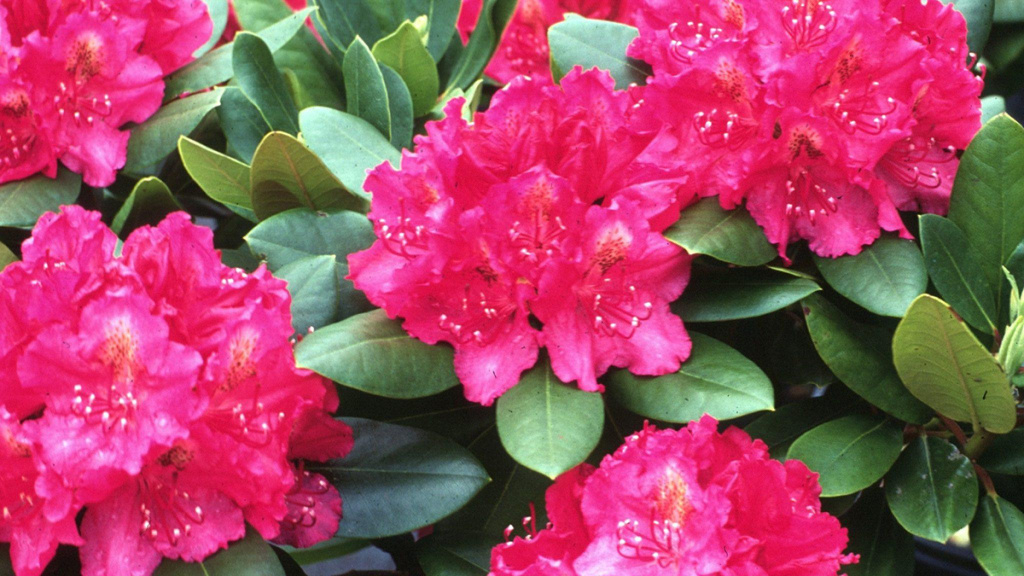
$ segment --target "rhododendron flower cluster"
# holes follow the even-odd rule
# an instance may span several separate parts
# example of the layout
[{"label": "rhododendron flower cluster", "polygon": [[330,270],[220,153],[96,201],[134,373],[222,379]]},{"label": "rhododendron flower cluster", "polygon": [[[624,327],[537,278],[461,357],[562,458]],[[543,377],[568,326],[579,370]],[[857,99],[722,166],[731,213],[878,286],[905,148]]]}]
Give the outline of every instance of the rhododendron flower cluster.
[{"label": "rhododendron flower cluster", "polygon": [[426,137],[418,137],[415,152],[404,151],[400,171],[385,164],[371,172],[364,187],[373,194],[371,217],[379,239],[369,250],[349,256],[352,281],[392,317],[403,316],[407,332],[428,343],[449,342],[456,348],[455,368],[470,400],[488,404],[517,382],[521,372],[535,364],[540,346],[546,346],[554,373],[564,382],[577,381],[583,390],[601,390],[595,379],[611,366],[623,366],[638,374],[657,375],[676,370],[691,348],[681,320],[669,312],[668,304],[681,294],[689,275],[689,256],[659,233],[676,215],[678,178],[636,160],[649,142],[627,129],[632,101],[627,93],[615,92],[608,73],[575,69],[556,87],[549,80],[520,78],[495,96],[489,109],[468,123],[461,117],[462,100],[450,103],[445,120],[428,124]]},{"label": "rhododendron flower cluster", "polygon": [[203,0],[108,0],[104,1],[0,0],[0,135],[0,183],[22,179],[40,172],[53,178],[59,161],[84,177],[86,184],[103,187],[114,182],[116,170],[124,166],[129,132],[122,129],[127,123],[144,121],[159,108],[164,96],[163,77],[191,60],[193,53],[209,39],[213,27]]},{"label": "rhododendron flower cluster", "polygon": [[842,565],[856,562],[856,555],[843,555],[848,536],[835,517],[821,511],[817,475],[796,459],[783,463],[769,458],[765,444],[732,427],[720,434],[712,417],[706,416],[681,430],[658,430],[649,426],[631,437],[613,454],[605,457],[597,469],[585,463],[561,476],[546,494],[547,512],[551,522],[546,529],[495,547],[492,552],[491,576],[608,576],[624,574],[644,576],[694,575],[835,576]]},{"label": "rhododendron flower cluster", "polygon": [[[565,18],[566,14],[573,13],[589,18],[632,23],[634,6],[639,0],[520,0],[503,36],[495,54],[485,70],[487,75],[502,83],[509,83],[516,75],[550,77],[550,53],[548,43],[548,29]],[[483,5],[483,0],[463,0],[458,22],[458,29],[465,43],[475,26]]]},{"label": "rhododendron flower cluster", "polygon": [[[305,470],[302,461],[342,457],[352,446],[351,429],[329,416],[339,403],[333,384],[295,365],[291,342],[290,301],[284,282],[273,278],[263,266],[252,274],[222,266],[209,230],[191,225],[185,213],[173,213],[157,227],[137,229],[124,243],[121,257],[114,256],[118,238],[99,221],[99,214],[68,206],[59,214],[45,214],[23,246],[24,261],[10,265],[0,276],[0,478],[0,540],[9,541],[17,575],[40,575],[59,543],[80,546],[84,575],[146,575],[165,557],[197,562],[244,535],[246,522],[268,539],[303,547],[334,535],[342,511],[339,493],[322,477]],[[84,510],[79,533],[75,518]]]},{"label": "rhododendron flower cluster", "polygon": [[640,35],[629,48],[629,55],[651,62],[655,75],[642,91],[648,130],[663,130],[650,161],[685,165],[693,172],[692,188],[704,195],[717,195],[726,209],[743,203],[784,257],[787,243],[805,237],[818,255],[834,257],[858,252],[887,229],[909,237],[897,210],[946,211],[957,164],[957,150],[963,149],[980,126],[980,80],[969,69],[965,19],[951,7],[937,0],[699,0],[692,2],[644,0],[636,14]]}]

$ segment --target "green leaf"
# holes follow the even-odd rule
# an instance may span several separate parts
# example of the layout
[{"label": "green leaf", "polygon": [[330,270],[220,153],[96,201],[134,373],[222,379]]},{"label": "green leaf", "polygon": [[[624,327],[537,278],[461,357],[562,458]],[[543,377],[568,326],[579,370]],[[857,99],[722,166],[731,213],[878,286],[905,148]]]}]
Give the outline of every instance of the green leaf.
[{"label": "green leaf", "polygon": [[994,22],[1000,23],[1015,22],[1020,22],[1024,21],[1024,0],[996,0],[994,10]]},{"label": "green leaf", "polygon": [[636,376],[624,369],[614,370],[604,379],[610,396],[631,411],[646,417],[666,422],[683,423],[698,419],[706,413],[720,420],[726,420],[755,412],[774,409],[774,392],[771,381],[756,365],[734,349],[710,337],[690,331],[693,347],[690,357],[676,373],[655,377]]},{"label": "green leaf", "polygon": [[848,576],[908,576],[914,572],[914,538],[902,528],[891,515],[880,490],[866,491],[849,513],[843,516],[843,526],[848,529],[850,538],[847,551],[861,555],[859,562],[845,567],[842,573]]},{"label": "green leaf", "polygon": [[953,4],[957,10],[962,13],[967,23],[968,30],[967,41],[970,50],[976,54],[981,54],[989,37],[993,20],[996,0],[941,0],[946,4]]},{"label": "green leaf", "polygon": [[518,0],[484,0],[479,16],[465,49],[461,54],[456,65],[449,78],[448,87],[466,89],[478,79],[493,55],[504,31],[516,8]]},{"label": "green leaf", "polygon": [[[409,90],[411,96],[414,116],[419,117],[429,112],[437,102],[439,87],[438,73],[435,61],[421,40],[420,33],[411,22],[405,21],[397,30],[380,40],[373,46],[372,55],[379,63],[390,67],[400,76]],[[346,59],[350,58],[348,53]]]},{"label": "green leaf", "polygon": [[693,279],[681,298],[672,304],[672,310],[686,322],[716,322],[758,317],[780,310],[821,289],[819,285],[812,280],[788,274],[762,270],[740,270],[726,269]]},{"label": "green leaf", "polygon": [[922,538],[944,543],[956,532],[967,525],[973,517],[978,504],[978,482],[971,461],[954,446],[943,439],[931,437],[919,437],[908,446],[886,477],[885,486],[886,497],[892,512],[900,524],[910,533]]},{"label": "green leaf", "polygon": [[435,534],[416,542],[416,556],[426,576],[485,576],[489,573],[491,552],[494,545],[493,539],[479,534]]},{"label": "green leaf", "polygon": [[982,124],[986,123],[993,118],[998,115],[1006,112],[1006,103],[1004,97],[997,95],[992,95],[981,98],[982,108]]},{"label": "green leaf", "polygon": [[74,204],[81,190],[81,177],[62,167],[58,172],[56,179],[52,179],[40,174],[26,179],[0,185],[0,226],[7,227],[32,228],[40,216],[48,212],[56,212],[62,204]]},{"label": "green leaf", "polygon": [[285,572],[273,550],[256,531],[250,528],[244,539],[231,543],[227,549],[216,553],[199,563],[170,560],[164,560],[154,572],[154,576],[285,576]]},{"label": "green leaf", "polygon": [[191,133],[208,114],[219,106],[224,90],[219,88],[211,91],[197,94],[172,102],[164,106],[143,123],[133,128],[127,149],[127,160],[124,171],[130,174],[139,175],[155,174],[159,169],[159,164],[175,150],[180,137]]},{"label": "green leaf", "polygon": [[771,412],[759,417],[744,428],[748,434],[765,442],[773,458],[783,458],[794,440],[815,427],[838,415],[834,405],[824,398],[816,397],[780,406],[775,412]]},{"label": "green leaf", "polygon": [[811,470],[819,473],[823,497],[831,497],[851,494],[870,486],[882,478],[899,456],[902,445],[902,430],[899,425],[885,418],[862,415],[852,415],[820,425],[799,437],[790,448],[786,459],[802,460]]},{"label": "green leaf", "polygon": [[139,181],[114,218],[110,228],[121,237],[125,237],[133,230],[144,225],[150,225],[154,226],[170,213],[182,209],[180,205],[164,182],[154,177],[148,177]]},{"label": "green leaf", "polygon": [[1018,428],[1004,435],[997,436],[979,460],[979,464],[989,472],[1019,476],[1024,476],[1024,428]]},{"label": "green leaf", "polygon": [[209,17],[212,22],[212,30],[211,35],[207,42],[193,53],[193,58],[198,58],[210,51],[220,40],[227,25],[229,13],[229,4],[228,0],[203,0],[207,6]]},{"label": "green leaf", "polygon": [[894,363],[901,379],[913,395],[947,417],[960,421],[971,422],[975,429],[982,427],[995,433],[1004,433],[1013,429],[1016,423],[1015,403],[1006,376],[996,360],[957,317],[947,304],[930,295],[922,295],[913,303],[897,329],[893,341]]},{"label": "green leaf", "polygon": [[490,480],[483,468],[466,449],[443,437],[417,429],[354,418],[346,418],[345,422],[353,428],[355,445],[353,449],[345,458],[324,463],[308,463],[306,469],[322,474],[338,488],[344,503],[344,516],[340,523],[338,535],[351,538],[379,538],[401,534],[433,523],[452,514],[463,506]]},{"label": "green leaf", "polygon": [[330,213],[316,212],[303,208],[283,212],[271,217],[257,225],[245,238],[253,253],[266,260],[271,270],[276,271],[289,263],[305,257],[317,255],[332,255],[343,261],[351,253],[367,249],[376,238],[371,224],[364,215],[349,211],[342,211]]},{"label": "green leaf", "polygon": [[665,237],[694,255],[703,254],[724,262],[741,266],[760,266],[773,260],[777,254],[776,250],[768,241],[761,229],[745,209],[727,211],[721,208],[717,198],[706,198],[684,210],[679,220],[665,232]]},{"label": "green leaf", "polygon": [[584,461],[599,443],[604,423],[604,404],[600,394],[580,390],[574,386],[560,382],[552,371],[548,360],[542,359],[534,368],[523,374],[518,384],[503,394],[497,401],[497,425],[503,446],[517,462],[552,479]]},{"label": "green leaf", "polygon": [[261,112],[268,125],[274,130],[286,132],[296,136],[299,132],[297,108],[285,85],[281,74],[276,67],[272,54],[264,41],[254,34],[247,32],[241,32],[235,37],[232,59],[236,79],[241,90]]},{"label": "green leaf", "polygon": [[418,398],[433,395],[459,384],[453,368],[453,350],[447,345],[428,345],[409,336],[401,326],[400,321],[389,319],[382,310],[370,312],[353,316],[339,323],[328,326],[306,337],[296,348],[296,361],[299,366],[310,369],[343,385],[376,395],[391,398]]},{"label": "green leaf", "polygon": [[261,220],[290,208],[303,206],[312,210],[364,210],[365,200],[351,193],[333,174],[316,155],[292,136],[281,132],[274,132],[266,136],[255,153],[251,173],[251,184],[254,211]]},{"label": "green leaf", "polygon": [[363,189],[367,171],[387,161],[397,167],[402,156],[378,131],[360,118],[333,109],[313,107],[300,112],[300,124],[304,141],[323,161],[335,175],[350,190],[367,199],[369,195]]},{"label": "green leaf", "polygon": [[926,290],[928,281],[927,269],[921,252],[913,241],[883,236],[862,250],[860,254],[833,259],[814,256],[817,267],[827,282],[838,292],[853,302],[874,313],[885,316],[902,317],[912,301]]},{"label": "green leaf", "polygon": [[360,38],[356,38],[346,52],[343,64],[344,79],[347,101],[347,112],[363,119],[373,126],[387,139],[391,138],[391,122],[386,84],[381,69],[366,43]]},{"label": "green leaf", "polygon": [[238,87],[228,87],[225,91],[217,112],[222,129],[230,146],[241,160],[251,164],[255,152],[263,138],[272,130],[259,110]]},{"label": "green leaf", "polygon": [[347,0],[340,2],[333,0],[312,0],[319,9],[318,15],[327,31],[340,46],[347,47],[358,37],[362,37],[365,41],[373,43],[383,35],[378,21],[369,3],[377,0]]},{"label": "green leaf", "polygon": [[902,383],[893,365],[892,356],[892,334],[885,329],[859,324],[851,320],[821,295],[812,295],[802,302],[810,336],[819,355],[833,373],[852,390],[867,401],[893,415],[906,421],[921,424],[928,422],[933,416],[933,411],[912,395]]},{"label": "green leaf", "polygon": [[306,333],[309,328],[318,329],[332,322],[338,314],[337,297],[340,290],[340,284],[337,272],[337,263],[334,256],[319,255],[306,257],[292,262],[275,271],[275,276],[286,281],[291,298],[292,327],[296,332]]},{"label": "green leaf", "polygon": [[18,261],[18,257],[4,244],[0,243],[0,271],[1,271],[11,264]]},{"label": "green leaf", "polygon": [[390,143],[396,148],[411,148],[414,125],[413,105],[408,87],[399,75],[387,65],[381,65],[381,71],[384,77],[388,95],[389,111],[392,123]]},{"label": "green leaf", "polygon": [[951,221],[936,215],[920,215],[920,234],[926,265],[933,282],[944,299],[949,302],[962,318],[976,328],[984,332],[991,333],[995,330],[997,321],[995,299],[991,290],[963,232]]},{"label": "green leaf", "polygon": [[251,178],[249,166],[211,149],[182,135],[179,141],[178,146],[183,165],[190,176],[210,198],[220,203],[251,211],[252,205],[250,186]]},{"label": "green leaf", "polygon": [[461,7],[461,0],[407,0],[406,18],[413,21],[419,16],[424,14],[427,18],[427,49],[435,61],[440,61],[445,52],[455,36],[457,22]]},{"label": "green leaf", "polygon": [[645,63],[626,56],[626,48],[638,35],[638,30],[634,27],[614,22],[574,17],[560,22],[549,28],[548,32],[553,76],[558,80],[565,76],[574,66],[581,66],[585,71],[595,67],[609,71],[615,80],[616,88],[622,90],[633,84],[643,84],[651,73],[650,66]]},{"label": "green leaf", "polygon": [[991,494],[982,498],[975,516],[970,525],[970,537],[974,554],[980,564],[990,576],[1018,576],[1024,573],[1024,514],[1011,503],[998,496]]},{"label": "green leaf", "polygon": [[995,296],[996,310],[1001,310],[1006,299],[1001,269],[1024,238],[1024,128],[1008,116],[1001,114],[988,122],[974,138],[961,159],[950,202],[949,219],[963,231],[969,246]]},{"label": "green leaf", "polygon": [[[305,97],[296,99],[296,103],[300,109],[312,104],[340,108],[344,108],[344,101],[334,80],[340,77],[340,66],[308,27],[302,27],[291,40],[274,53],[274,60],[278,69],[292,73],[299,88]],[[259,32],[292,14],[292,9],[282,0],[249,0],[234,7],[242,28],[251,32]]]},{"label": "green leaf", "polygon": [[[233,77],[232,58],[233,45],[229,43],[213,50],[168,77],[165,90],[165,97],[169,100],[186,93],[194,93],[228,81]],[[297,12],[256,34],[264,40],[272,53],[277,51],[295,36],[314,9],[308,8]]]}]

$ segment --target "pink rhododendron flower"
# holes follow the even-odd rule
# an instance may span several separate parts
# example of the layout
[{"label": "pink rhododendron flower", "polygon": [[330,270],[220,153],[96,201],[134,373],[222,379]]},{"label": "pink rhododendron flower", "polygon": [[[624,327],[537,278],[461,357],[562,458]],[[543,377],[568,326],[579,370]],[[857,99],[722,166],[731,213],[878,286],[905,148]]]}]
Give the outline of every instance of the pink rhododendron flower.
[{"label": "pink rhododendron flower", "polygon": [[647,576],[692,575],[835,576],[842,565],[856,562],[856,555],[843,555],[848,536],[835,517],[821,511],[817,476],[799,461],[778,462],[769,458],[766,446],[735,427],[719,434],[715,419],[707,416],[681,430],[658,430],[647,425],[595,468],[585,464],[561,476],[547,492],[548,528],[493,548],[491,576],[587,576],[627,574]]},{"label": "pink rhododendron flower", "polygon": [[655,73],[646,87],[635,89],[643,102],[642,129],[658,135],[646,161],[689,167],[694,192],[716,196],[728,210],[743,203],[784,257],[787,243],[803,237],[817,254],[832,257],[857,253],[885,230],[909,236],[896,210],[945,211],[957,164],[956,149],[963,149],[979,127],[981,82],[967,67],[965,23],[958,12],[936,0],[799,1],[703,0],[695,2],[642,1],[635,14],[641,36],[630,45],[629,55],[649,61]]},{"label": "pink rhododendron flower", "polygon": [[351,276],[357,287],[392,317],[401,316],[408,333],[428,343],[447,342],[456,348],[455,368],[470,400],[488,405],[518,381],[520,373],[535,364],[541,346],[548,347],[556,374],[564,381],[577,381],[584,390],[601,390],[596,379],[611,366],[627,367],[639,374],[662,374],[676,370],[689,354],[689,342],[680,320],[669,312],[667,303],[679,297],[688,279],[689,257],[658,233],[678,216],[679,177],[637,159],[651,142],[628,128],[632,101],[628,94],[615,91],[608,73],[575,69],[556,87],[545,78],[518,79],[494,97],[491,107],[468,124],[460,117],[461,101],[449,104],[447,119],[427,125],[427,136],[418,138],[416,152],[404,152],[400,171],[385,164],[370,173],[365,187],[374,194],[370,216],[379,238],[369,250],[349,256]]},{"label": "pink rhododendron flower", "polygon": [[[40,574],[59,543],[80,545],[84,575],[148,575],[165,557],[197,562],[244,535],[246,522],[267,538],[307,546],[333,536],[341,516],[340,495],[324,478],[305,471],[303,461],[343,457],[352,447],[351,429],[330,417],[339,405],[336,391],[327,380],[295,366],[291,340],[290,300],[285,285],[262,267],[252,274],[225,267],[213,247],[212,231],[192,225],[185,213],[174,213],[155,228],[139,228],[123,243],[123,257],[115,257],[116,236],[99,221],[99,215],[73,206],[43,217],[22,249],[24,259],[0,272],[0,419],[2,471],[0,540],[11,542],[16,573],[20,576]],[[80,536],[73,520],[84,510]]]},{"label": "pink rhododendron flower", "polygon": [[[631,23],[633,7],[637,0],[520,0],[494,56],[486,69],[487,75],[502,83],[508,83],[517,75],[537,76],[550,78],[550,55],[547,37],[548,28],[565,19],[565,14],[574,13],[589,18]],[[483,5],[483,0],[463,0],[457,28],[465,43],[475,27]]]},{"label": "pink rhododendron flower", "polygon": [[93,186],[111,185],[118,169],[124,166],[129,131],[123,129],[125,125],[144,121],[158,109],[164,96],[163,77],[190,61],[194,52],[208,40],[213,28],[205,2],[198,0],[111,0],[106,2],[25,0],[1,0],[0,5],[0,72],[0,131],[11,136],[0,142],[0,184],[40,173],[54,177],[58,160]]}]

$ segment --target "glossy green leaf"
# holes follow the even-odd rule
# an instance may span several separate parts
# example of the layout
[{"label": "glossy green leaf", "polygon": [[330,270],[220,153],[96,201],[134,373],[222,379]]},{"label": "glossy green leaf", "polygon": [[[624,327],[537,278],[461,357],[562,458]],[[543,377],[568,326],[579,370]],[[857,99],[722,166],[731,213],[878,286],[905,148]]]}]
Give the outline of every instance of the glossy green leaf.
[{"label": "glossy green leaf", "polygon": [[978,504],[978,482],[971,461],[954,446],[945,440],[933,437],[920,437],[910,443],[886,477],[885,486],[886,498],[893,515],[907,531],[922,538],[944,543],[956,532],[967,525],[973,517]]},{"label": "glossy green leaf", "polygon": [[973,253],[963,232],[952,221],[935,215],[927,214],[920,216],[920,233],[926,266],[933,281],[940,294],[957,312],[964,320],[983,332],[992,333],[997,320],[995,298]]},{"label": "glossy green leaf", "polygon": [[868,487],[882,478],[899,456],[902,445],[902,428],[893,421],[880,417],[861,415],[852,415],[820,425],[799,437],[791,446],[786,458],[801,460],[812,470],[819,473],[823,497],[840,496],[853,493]]},{"label": "glossy green leaf", "polygon": [[846,551],[860,555],[859,562],[845,567],[842,573],[848,576],[910,576],[914,570],[914,538],[898,524],[889,511],[881,490],[865,491],[854,507],[842,519],[843,527],[848,529],[850,539]]},{"label": "glossy green leaf", "polygon": [[285,572],[270,545],[254,530],[250,528],[244,539],[231,543],[227,549],[216,553],[200,563],[169,560],[164,560],[154,572],[154,576],[285,576]]},{"label": "glossy green leaf", "polygon": [[961,159],[950,202],[949,219],[961,229],[995,297],[997,311],[1005,305],[1006,296],[1001,269],[1024,238],[1024,128],[1005,114],[997,116],[987,123],[971,142]]},{"label": "glossy green leaf", "polygon": [[624,89],[632,84],[643,84],[651,73],[650,66],[644,62],[626,57],[626,48],[638,35],[638,30],[634,27],[614,22],[572,17],[553,25],[548,31],[553,76],[559,80],[575,66],[581,66],[585,70],[596,67],[610,72],[615,81],[617,89]]},{"label": "glossy green leaf", "polygon": [[329,213],[317,212],[302,208],[278,214],[262,222],[246,235],[246,240],[254,254],[266,260],[271,270],[277,270],[295,260],[314,255],[332,255],[344,262],[346,255],[368,248],[376,238],[371,224],[364,215],[348,211],[342,211]]},{"label": "glossy green leaf", "polygon": [[183,165],[190,176],[209,197],[223,204],[251,211],[252,205],[250,186],[251,180],[250,167],[234,159],[213,150],[182,135],[179,141],[178,146]]},{"label": "glossy green leaf", "polygon": [[995,495],[982,496],[976,515],[970,525],[970,537],[974,555],[989,576],[1018,576],[1024,573],[1024,514],[1015,506],[1006,500]]},{"label": "glossy green leaf", "polygon": [[1003,474],[1019,476],[1024,476],[1024,428],[1018,428],[1004,435],[997,436],[979,460],[979,464],[988,471]]},{"label": "glossy green leaf", "polygon": [[783,458],[793,442],[805,433],[837,416],[838,412],[835,405],[824,398],[818,397],[782,405],[775,411],[764,414],[746,426],[745,431],[753,437],[762,440],[769,448],[770,454],[775,458]]},{"label": "glossy green leaf", "polygon": [[[167,78],[165,91],[166,99],[172,99],[186,93],[195,93],[230,80],[233,76],[232,59],[233,47],[230,43],[215,49],[184,67]],[[266,43],[271,52],[275,52],[283,46],[303,28],[303,24],[314,10],[312,7],[297,12],[257,33]]]},{"label": "glossy green leaf", "polygon": [[346,0],[342,2],[335,0],[312,0],[319,9],[318,15],[327,31],[340,46],[347,47],[358,37],[362,37],[366,42],[373,43],[383,35],[379,23],[369,3],[379,0]]},{"label": "glossy green leaf", "polygon": [[310,328],[318,329],[333,321],[338,314],[337,297],[340,287],[337,271],[337,262],[333,256],[324,255],[306,257],[292,262],[275,271],[275,277],[285,280],[291,297],[292,326],[297,333],[305,334]]},{"label": "glossy green leaf", "polygon": [[449,78],[448,87],[465,89],[478,80],[494,53],[505,29],[517,6],[517,0],[484,0],[478,19],[468,42]]},{"label": "glossy green leaf", "polygon": [[427,40],[426,47],[436,62],[441,59],[451,42],[460,42],[455,35],[457,22],[461,7],[461,0],[406,0],[407,9],[406,14],[407,19],[414,20],[420,15],[427,16]]},{"label": "glossy green leaf", "polygon": [[724,262],[741,266],[760,266],[773,260],[777,254],[776,250],[768,241],[761,229],[745,209],[727,211],[721,208],[717,198],[706,198],[684,210],[678,222],[664,232],[666,238],[694,255],[703,254]]},{"label": "glossy green leaf", "polygon": [[491,550],[494,545],[493,539],[479,534],[435,534],[416,543],[416,556],[426,576],[487,576],[490,566]]},{"label": "glossy green leaf", "polygon": [[913,303],[897,329],[893,341],[894,363],[901,379],[913,395],[945,416],[999,433],[1009,432],[1016,424],[1015,403],[1006,376],[996,360],[956,316],[946,303],[929,295],[922,295]]},{"label": "glossy green leaf", "polygon": [[343,64],[344,80],[347,102],[347,112],[363,119],[373,126],[388,140],[391,136],[391,122],[386,83],[380,67],[365,42],[360,38],[356,38],[347,50]]},{"label": "glossy green leaf", "polygon": [[146,121],[132,129],[127,149],[127,161],[123,171],[136,175],[148,175],[156,173],[161,162],[175,150],[180,137],[191,133],[208,114],[219,106],[224,90],[219,88],[174,101],[164,106]]},{"label": "glossy green leaf", "polygon": [[1024,0],[996,0],[994,11],[994,22],[1000,23],[1015,22],[1020,22],[1024,21]]},{"label": "glossy green leaf", "polygon": [[164,182],[154,177],[147,177],[138,182],[129,196],[116,214],[111,224],[111,229],[117,234],[123,237],[138,227],[145,225],[155,226],[169,214],[182,209],[180,205]]},{"label": "glossy green leaf", "polygon": [[220,40],[227,25],[229,14],[229,0],[203,0],[207,6],[209,17],[212,23],[212,30],[211,35],[207,42],[193,53],[193,58],[198,58],[210,51]]},{"label": "glossy green leaf", "polygon": [[313,150],[348,189],[369,200],[369,195],[363,189],[367,171],[387,161],[397,167],[400,161],[400,153],[375,129],[360,118],[335,110],[313,107],[300,112],[300,124],[304,141]]},{"label": "glossy green leaf", "polygon": [[982,108],[982,124],[986,123],[993,118],[998,115],[1006,112],[1006,104],[1005,100],[1002,96],[994,95],[981,98]]},{"label": "glossy green leaf", "polygon": [[391,119],[391,135],[390,142],[396,149],[411,148],[414,126],[413,104],[408,88],[403,80],[396,72],[386,65],[381,65],[381,71],[384,78],[388,96],[389,111]]},{"label": "glossy green leaf", "polygon": [[727,269],[692,279],[683,296],[672,305],[672,310],[686,322],[716,322],[758,317],[780,310],[821,289],[815,281],[793,275],[763,270],[741,270]]},{"label": "glossy green leaf", "polygon": [[604,423],[604,403],[600,394],[579,390],[575,385],[565,384],[558,380],[552,371],[548,361],[542,359],[535,367],[523,374],[518,384],[503,394],[497,401],[497,425],[503,446],[517,462],[550,478],[554,478],[584,461],[599,443]]},{"label": "glossy green leaf", "polygon": [[343,385],[376,395],[391,398],[417,398],[433,395],[459,384],[453,366],[453,350],[447,345],[428,345],[409,336],[401,326],[401,321],[389,319],[383,311],[377,310],[349,318],[339,323],[328,326],[306,337],[296,348],[296,361],[299,366],[310,369]]},{"label": "glossy green leaf", "polygon": [[244,162],[251,164],[255,152],[263,138],[272,130],[257,107],[239,88],[229,87],[225,91],[221,101],[221,105],[217,110],[219,120],[228,143],[238,157]]},{"label": "glossy green leaf", "polygon": [[0,242],[0,271],[1,271],[14,262],[18,261],[17,255],[9,248]]},{"label": "glossy green leaf", "polygon": [[[439,80],[435,61],[421,40],[420,32],[411,22],[405,21],[397,30],[375,43],[372,49],[372,55],[381,64],[389,66],[400,76],[408,88],[412,101],[414,116],[419,117],[430,111],[438,100]],[[350,57],[346,53],[346,60]]]},{"label": "glossy green leaf", "polygon": [[299,131],[297,106],[288,91],[276,66],[272,54],[264,41],[254,34],[247,32],[241,32],[234,38],[232,59],[236,80],[242,91],[261,112],[268,125],[274,130],[286,132],[296,136]]},{"label": "glossy green leaf", "polygon": [[355,445],[353,449],[345,458],[324,463],[308,463],[306,469],[322,474],[338,488],[344,505],[344,516],[339,525],[338,536],[353,538],[379,538],[401,534],[433,523],[452,514],[463,506],[490,480],[486,472],[467,450],[449,439],[417,429],[354,418],[346,418],[345,422],[353,428]]},{"label": "glossy green leaf", "polygon": [[40,216],[47,212],[56,212],[62,204],[74,204],[81,190],[81,177],[62,167],[54,179],[41,175],[36,175],[26,179],[0,185],[0,226],[9,227],[32,228]]},{"label": "glossy green leaf", "polygon": [[891,237],[882,237],[863,249],[860,254],[833,259],[815,256],[814,260],[823,277],[840,294],[873,313],[885,316],[902,317],[912,301],[927,289],[928,275],[923,256],[915,242]]},{"label": "glossy green leaf", "polygon": [[981,54],[989,37],[993,20],[995,7],[997,0],[941,0],[947,4],[953,4],[957,10],[963,14],[968,26],[967,43],[973,53]]},{"label": "glossy green leaf", "polygon": [[693,347],[690,357],[676,373],[655,377],[636,376],[624,369],[613,370],[603,380],[611,397],[631,411],[646,417],[666,422],[683,423],[699,419],[705,412],[720,420],[726,420],[755,412],[774,409],[774,392],[771,381],[756,365],[734,349],[710,337],[690,331]]},{"label": "glossy green leaf", "polygon": [[313,152],[292,136],[279,132],[268,134],[255,153],[251,173],[251,185],[254,211],[259,218],[263,219],[288,209],[303,206],[312,210],[364,210],[365,202],[362,198],[351,193]]},{"label": "glossy green leaf", "polygon": [[834,374],[852,390],[869,402],[891,414],[906,421],[921,424],[928,422],[934,415],[931,409],[912,395],[902,383],[893,365],[892,356],[892,334],[885,329],[859,324],[850,319],[821,295],[814,295],[804,299],[803,304],[808,330],[818,354]]},{"label": "glossy green leaf", "polygon": [[[340,66],[308,27],[302,27],[292,39],[274,53],[274,60],[280,70],[292,74],[304,97],[296,99],[296,103],[300,109],[310,105],[318,105],[343,108],[345,103],[334,80],[340,78]],[[260,32],[292,14],[292,9],[282,0],[248,0],[235,6],[235,12],[243,30],[254,32]]]}]

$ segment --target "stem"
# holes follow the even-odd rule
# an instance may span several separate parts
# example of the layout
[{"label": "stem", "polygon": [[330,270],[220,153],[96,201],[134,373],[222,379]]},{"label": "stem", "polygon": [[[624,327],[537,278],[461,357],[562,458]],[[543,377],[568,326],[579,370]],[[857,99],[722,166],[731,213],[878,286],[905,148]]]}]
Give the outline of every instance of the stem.
[{"label": "stem", "polygon": [[993,434],[982,428],[975,432],[975,433],[967,443],[964,449],[965,455],[973,461],[976,461],[987,449],[998,435]]},{"label": "stem", "polygon": [[975,462],[973,464],[977,475],[988,495],[996,496],[997,493],[992,480],[987,471]]},{"label": "stem", "polygon": [[953,433],[957,440],[965,450],[968,443],[966,436],[961,427],[954,421],[940,414],[939,417],[948,430]]}]

